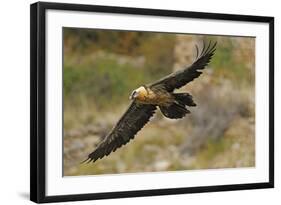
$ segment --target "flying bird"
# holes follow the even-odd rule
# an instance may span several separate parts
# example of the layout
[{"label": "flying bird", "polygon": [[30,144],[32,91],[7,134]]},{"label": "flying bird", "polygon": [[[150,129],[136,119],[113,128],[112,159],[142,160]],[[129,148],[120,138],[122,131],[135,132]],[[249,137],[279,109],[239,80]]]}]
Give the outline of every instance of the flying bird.
[{"label": "flying bird", "polygon": [[179,88],[194,80],[195,78],[199,77],[203,69],[207,66],[215,52],[217,43],[212,43],[211,40],[207,46],[204,42],[200,54],[197,45],[195,46],[196,50],[196,60],[189,66],[181,70],[175,72],[151,84],[141,86],[132,92],[130,96],[131,103],[127,110],[119,120],[115,126],[102,141],[101,141],[93,152],[89,154],[87,159],[82,162],[93,162],[106,156],[115,151],[123,145],[127,144],[130,140],[134,138],[137,132],[141,130],[154,114],[158,107],[164,116],[171,119],[178,119],[183,117],[190,112],[187,108],[189,106],[196,106],[190,94],[188,93],[175,93],[174,90]]}]

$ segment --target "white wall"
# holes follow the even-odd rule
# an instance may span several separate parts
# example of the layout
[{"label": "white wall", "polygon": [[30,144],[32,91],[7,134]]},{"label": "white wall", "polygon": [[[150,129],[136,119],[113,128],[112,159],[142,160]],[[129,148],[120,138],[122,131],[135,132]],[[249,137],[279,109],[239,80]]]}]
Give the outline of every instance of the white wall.
[{"label": "white wall", "polygon": [[[32,204],[28,201],[29,183],[29,4],[35,1],[10,0],[12,1],[2,1],[0,8],[0,68],[1,72],[0,77],[0,162],[1,165],[0,170],[0,204]],[[185,1],[175,0],[170,1],[158,0],[137,0],[133,1],[127,0],[95,0],[97,1],[84,0],[83,3],[88,4],[97,4],[136,7],[141,7],[178,10],[210,12],[243,14],[252,15],[264,15],[275,16],[275,52],[280,54],[281,18],[280,7],[277,0],[273,1],[257,1],[234,0],[230,1],[210,0],[204,0]],[[128,204],[132,203],[137,204],[153,203],[170,204],[214,204],[218,205],[223,204],[233,205],[242,204],[265,204],[271,202],[270,204],[278,204],[277,200],[280,200],[281,182],[279,175],[281,171],[281,165],[280,160],[281,152],[278,148],[281,144],[280,138],[281,130],[279,126],[276,126],[275,134],[276,176],[276,189],[240,191],[169,196],[105,200],[93,202],[96,204]],[[278,90],[281,86],[280,58],[276,58],[275,69],[276,82],[275,87],[277,91],[275,97],[275,120],[277,125],[281,120],[281,112],[280,108],[281,100],[281,96]],[[72,202],[69,204],[94,204],[90,201],[83,202]],[[80,0],[73,1],[69,0],[60,2],[82,3]]]}]

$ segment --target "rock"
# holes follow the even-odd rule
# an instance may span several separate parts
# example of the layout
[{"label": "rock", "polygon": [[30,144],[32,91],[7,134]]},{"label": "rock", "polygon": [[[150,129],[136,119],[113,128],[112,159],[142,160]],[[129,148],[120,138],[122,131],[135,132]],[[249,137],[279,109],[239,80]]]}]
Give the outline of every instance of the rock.
[{"label": "rock", "polygon": [[153,166],[156,171],[163,171],[167,169],[171,164],[170,162],[165,160],[163,160],[155,162]]}]

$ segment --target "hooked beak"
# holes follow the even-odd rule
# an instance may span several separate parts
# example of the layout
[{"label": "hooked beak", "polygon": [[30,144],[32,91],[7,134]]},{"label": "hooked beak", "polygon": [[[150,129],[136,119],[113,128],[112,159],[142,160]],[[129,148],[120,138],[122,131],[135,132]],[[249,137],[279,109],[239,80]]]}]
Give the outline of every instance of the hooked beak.
[{"label": "hooked beak", "polygon": [[133,91],[129,98],[131,100],[135,99],[137,97],[138,93],[135,91]]}]

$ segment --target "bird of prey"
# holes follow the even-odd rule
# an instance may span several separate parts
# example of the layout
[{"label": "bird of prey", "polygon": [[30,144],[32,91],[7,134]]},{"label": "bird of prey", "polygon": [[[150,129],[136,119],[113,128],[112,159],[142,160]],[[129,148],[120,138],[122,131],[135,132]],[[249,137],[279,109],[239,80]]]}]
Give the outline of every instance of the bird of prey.
[{"label": "bird of prey", "polygon": [[183,118],[186,114],[191,112],[187,108],[187,106],[196,106],[190,94],[188,93],[175,93],[174,90],[183,86],[200,76],[203,70],[209,63],[216,49],[216,42],[214,43],[209,42],[208,46],[203,42],[203,47],[200,52],[196,45],[196,60],[189,66],[181,70],[175,72],[151,84],[141,86],[131,93],[130,98],[132,101],[127,110],[108,134],[98,145],[94,151],[88,155],[88,158],[84,162],[94,162],[97,160],[109,155],[112,152],[123,145],[127,144],[130,140],[134,138],[137,132],[141,130],[154,114],[157,108],[159,108],[164,116],[171,119],[176,119]]}]

